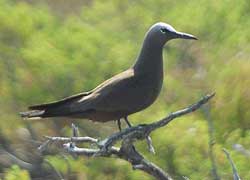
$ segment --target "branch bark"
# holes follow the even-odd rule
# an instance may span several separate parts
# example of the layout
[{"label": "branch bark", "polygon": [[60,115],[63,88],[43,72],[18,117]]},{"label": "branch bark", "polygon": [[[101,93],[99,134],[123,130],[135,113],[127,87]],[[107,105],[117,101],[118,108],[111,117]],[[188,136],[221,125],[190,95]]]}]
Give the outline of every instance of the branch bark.
[{"label": "branch bark", "polygon": [[[40,146],[39,149],[41,151],[45,150],[48,146],[54,142],[59,142],[66,143],[62,146],[68,153],[76,155],[81,155],[97,157],[99,156],[106,157],[113,157],[123,159],[127,161],[132,165],[133,169],[141,170],[156,178],[160,180],[171,180],[172,178],[165,172],[159,167],[153,163],[145,159],[142,154],[137,151],[134,146],[135,141],[139,140],[147,139],[149,146],[153,149],[151,138],[149,141],[147,138],[149,137],[150,133],[159,128],[165,126],[169,123],[174,119],[197,110],[204,104],[208,102],[215,94],[215,93],[205,96],[196,103],[188,107],[178,111],[172,113],[166,117],[158,121],[148,124],[142,124],[124,129],[120,132],[115,133],[105,139],[101,141],[97,139],[90,137],[77,137],[77,127],[72,124],[73,137],[47,137],[47,141]],[[84,142],[92,143],[93,148],[80,148],[76,146],[77,143],[81,143]],[[117,147],[113,146],[119,141],[121,141],[121,147]]]},{"label": "branch bark", "polygon": [[221,179],[218,173],[216,162],[216,158],[214,153],[214,149],[213,148],[216,142],[215,143],[214,131],[214,127],[210,112],[210,108],[209,103],[207,106],[203,108],[205,117],[207,121],[208,125],[208,133],[209,137],[208,148],[209,157],[211,162],[212,169],[211,170],[212,175],[214,180],[219,180]]},{"label": "branch bark", "polygon": [[241,180],[236,168],[236,167],[231,157],[229,152],[224,148],[222,149],[226,156],[229,161],[230,164],[232,168],[233,174],[233,179],[236,180]]}]

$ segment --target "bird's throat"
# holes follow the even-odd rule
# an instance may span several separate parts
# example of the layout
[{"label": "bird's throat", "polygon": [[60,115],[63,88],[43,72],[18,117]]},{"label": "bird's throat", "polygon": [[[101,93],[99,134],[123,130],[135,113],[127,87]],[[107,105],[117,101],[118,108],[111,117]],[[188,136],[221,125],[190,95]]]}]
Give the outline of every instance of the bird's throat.
[{"label": "bird's throat", "polygon": [[133,67],[135,71],[135,73],[163,73],[163,58],[162,54],[163,50],[163,46],[158,45],[160,44],[150,43],[145,43],[144,41],[144,43],[141,50],[136,62]]}]

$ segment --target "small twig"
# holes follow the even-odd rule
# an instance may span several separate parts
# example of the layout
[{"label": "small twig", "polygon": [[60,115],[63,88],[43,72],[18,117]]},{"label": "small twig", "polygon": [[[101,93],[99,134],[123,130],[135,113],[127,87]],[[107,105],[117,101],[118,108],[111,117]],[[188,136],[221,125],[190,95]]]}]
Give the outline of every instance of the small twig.
[{"label": "small twig", "polygon": [[212,175],[214,179],[215,180],[219,180],[221,179],[219,175],[217,170],[216,159],[214,153],[213,148],[215,144],[214,129],[214,127],[213,122],[211,117],[209,104],[208,104],[203,108],[205,117],[206,121],[207,119],[208,127],[208,132],[209,138],[208,147],[209,153],[209,157],[211,161],[212,170],[211,168]]},{"label": "small twig", "polygon": [[155,154],[155,150],[153,146],[151,137],[149,136],[146,137],[146,138],[149,152],[153,154]]},{"label": "small twig", "polygon": [[234,180],[241,180],[236,168],[236,167],[231,157],[229,152],[224,148],[222,149],[230,163],[232,168],[233,174],[233,176]]},{"label": "small twig", "polygon": [[79,135],[78,127],[74,124],[72,122],[72,132],[73,136],[71,137],[78,137]]}]

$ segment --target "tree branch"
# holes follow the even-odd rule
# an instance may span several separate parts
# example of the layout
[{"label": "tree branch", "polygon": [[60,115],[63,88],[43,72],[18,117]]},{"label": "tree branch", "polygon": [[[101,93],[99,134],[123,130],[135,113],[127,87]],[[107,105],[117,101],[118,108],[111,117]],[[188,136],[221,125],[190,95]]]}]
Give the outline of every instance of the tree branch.
[{"label": "tree branch", "polygon": [[232,159],[231,158],[230,154],[229,153],[224,147],[223,149],[222,149],[226,156],[229,161],[232,168],[233,174],[233,179],[236,180],[241,180],[236,168],[236,167]]},{"label": "tree branch", "polygon": [[209,157],[211,162],[212,169],[211,170],[212,175],[214,180],[219,180],[221,179],[218,173],[216,162],[216,158],[214,154],[214,150],[213,148],[215,144],[214,129],[214,127],[210,112],[210,107],[208,103],[208,106],[207,106],[203,108],[205,117],[206,121],[207,119],[208,129],[208,133],[209,137],[208,148]]},{"label": "tree branch", "polygon": [[[215,93],[205,96],[200,100],[196,103],[184,109],[177,111],[162,119],[158,121],[148,124],[143,124],[136,126],[131,127],[124,129],[120,132],[115,133],[105,139],[101,141],[97,139],[90,137],[77,137],[77,127],[72,124],[73,135],[74,136],[70,138],[66,137],[46,137],[48,140],[39,147],[39,150],[42,151],[46,149],[48,145],[54,142],[66,143],[62,145],[66,151],[71,154],[78,155],[92,156],[96,157],[100,156],[105,157],[110,157],[110,156],[126,160],[132,165],[133,169],[141,170],[156,178],[160,180],[171,180],[172,178],[165,172],[161,168],[145,159],[135,148],[133,144],[135,141],[140,140],[147,139],[149,146],[153,152],[152,140],[148,138],[151,132],[161,127],[165,126],[174,119],[176,118],[192,112],[200,108],[204,104],[208,102],[215,94]],[[85,142],[92,143],[92,148],[78,148],[75,144]],[[121,140],[121,147],[115,147],[116,142]]]}]

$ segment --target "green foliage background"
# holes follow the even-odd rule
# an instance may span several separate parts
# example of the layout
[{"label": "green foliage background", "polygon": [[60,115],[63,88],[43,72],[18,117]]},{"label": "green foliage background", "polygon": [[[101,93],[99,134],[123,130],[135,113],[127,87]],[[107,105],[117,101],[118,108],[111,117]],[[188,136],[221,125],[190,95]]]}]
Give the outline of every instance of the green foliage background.
[{"label": "green foliage background", "polygon": [[[6,138],[10,147],[26,161],[32,161],[25,153],[27,150],[36,153],[35,147],[26,146],[31,135],[28,130],[31,126],[39,141],[43,135],[56,135],[60,134],[69,135],[71,126],[66,126],[59,121],[34,122],[26,123],[18,116],[18,112],[25,110],[28,105],[55,100],[78,92],[90,90],[107,78],[128,68],[134,61],[140,48],[145,33],[152,24],[159,21],[170,23],[178,30],[194,34],[198,37],[199,41],[191,41],[177,40],[169,42],[164,49],[165,69],[164,87],[156,103],[146,110],[130,117],[131,122],[135,124],[151,122],[160,119],[170,112],[181,108],[194,102],[203,95],[214,90],[217,94],[210,104],[208,110],[214,123],[216,143],[214,149],[219,174],[222,179],[232,179],[231,167],[222,151],[223,146],[230,151],[242,179],[250,179],[250,170],[249,157],[231,147],[236,144],[241,144],[246,150],[250,150],[250,43],[250,2],[246,0],[227,0],[223,1],[187,0],[178,1],[166,0],[151,1],[147,0],[125,1],[114,0],[104,1],[99,0],[71,1],[56,0],[46,1],[36,1],[0,0],[0,128],[1,138]],[[206,120],[210,117],[203,110],[181,118],[173,122],[168,126],[160,129],[152,135],[157,155],[152,155],[147,152],[145,142],[138,143],[138,147],[147,157],[168,172],[176,179],[181,179],[185,176],[191,179],[213,179],[211,172],[211,164],[208,154],[208,128]],[[152,179],[143,173],[132,170],[129,164],[121,160],[79,158],[75,159],[68,157],[68,163],[59,155],[49,155],[44,158],[65,176],[70,165],[70,179],[101,179],[105,180],[114,179]],[[118,130],[115,123],[98,124],[82,120],[78,123],[81,128],[81,133],[100,138]],[[1,177],[7,179],[27,179],[31,178],[27,171],[23,170],[16,166],[5,168],[0,166]]]}]

